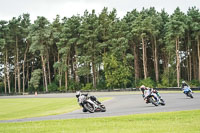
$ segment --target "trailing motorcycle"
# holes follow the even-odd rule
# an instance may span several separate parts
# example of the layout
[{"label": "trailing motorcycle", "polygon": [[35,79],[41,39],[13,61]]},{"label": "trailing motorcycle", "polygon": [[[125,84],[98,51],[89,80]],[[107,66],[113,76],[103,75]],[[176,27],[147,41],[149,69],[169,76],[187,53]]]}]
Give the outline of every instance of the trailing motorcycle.
[{"label": "trailing motorcycle", "polygon": [[194,98],[192,94],[192,89],[191,91],[190,87],[184,87],[183,89],[183,93],[187,96],[191,98]]},{"label": "trailing motorcycle", "polygon": [[92,96],[88,96],[88,94],[81,94],[78,98],[78,102],[81,107],[83,108],[83,112],[88,112],[92,113],[97,112],[105,112],[106,110],[105,106],[99,102],[96,98],[97,97]]}]

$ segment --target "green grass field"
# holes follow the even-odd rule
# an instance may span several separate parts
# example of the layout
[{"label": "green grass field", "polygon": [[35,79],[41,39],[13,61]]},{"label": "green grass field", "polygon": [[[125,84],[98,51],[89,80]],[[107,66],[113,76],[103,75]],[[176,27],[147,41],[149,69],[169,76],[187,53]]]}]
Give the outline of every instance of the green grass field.
[{"label": "green grass field", "polygon": [[41,121],[35,122],[12,123],[0,123],[0,132],[3,133],[156,133],[154,132],[163,133],[200,133],[200,110],[194,110],[192,111],[167,112],[163,113],[143,114],[113,117],[99,118],[76,119],[62,120]]},{"label": "green grass field", "polygon": [[[0,99],[0,120],[6,120],[24,118],[34,117],[51,115],[61,114],[73,111],[80,108],[77,102],[77,99],[75,98],[20,98],[14,99]],[[112,98],[101,98],[99,99],[100,101],[110,99]]]}]

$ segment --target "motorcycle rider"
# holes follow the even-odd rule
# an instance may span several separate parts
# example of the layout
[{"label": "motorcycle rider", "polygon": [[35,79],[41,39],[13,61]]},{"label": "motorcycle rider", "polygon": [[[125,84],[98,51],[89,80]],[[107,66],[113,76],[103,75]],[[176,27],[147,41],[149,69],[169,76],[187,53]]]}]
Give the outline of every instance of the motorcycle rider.
[{"label": "motorcycle rider", "polygon": [[183,87],[181,87],[183,91],[184,94],[185,91],[183,90],[189,89],[192,93],[192,90],[191,90],[189,85],[184,81],[182,81],[182,85],[181,86]]},{"label": "motorcycle rider", "polygon": [[[84,94],[79,91],[76,92],[76,97],[79,98],[79,96],[83,95],[91,99],[93,101],[98,102],[96,103],[101,104],[101,102],[99,102],[95,96],[90,96],[88,97],[88,93],[86,94]],[[78,100],[79,100],[79,99],[78,98]]]},{"label": "motorcycle rider", "polygon": [[144,95],[144,91],[146,87],[143,85],[139,88],[142,92],[143,99],[145,96]]},{"label": "motorcycle rider", "polygon": [[144,99],[146,102],[146,103],[150,103],[147,101],[147,96],[152,93],[156,94],[157,95],[153,95],[157,98],[158,101],[161,97],[157,90],[156,90],[152,88],[146,87],[143,85],[140,87],[141,92],[142,90],[142,95]]}]

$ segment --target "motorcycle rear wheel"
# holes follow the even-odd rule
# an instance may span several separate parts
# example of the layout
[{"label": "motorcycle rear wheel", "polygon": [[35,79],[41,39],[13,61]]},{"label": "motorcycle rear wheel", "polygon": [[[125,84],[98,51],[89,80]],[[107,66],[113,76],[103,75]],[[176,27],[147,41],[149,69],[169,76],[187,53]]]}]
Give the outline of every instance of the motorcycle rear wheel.
[{"label": "motorcycle rear wheel", "polygon": [[100,105],[101,112],[106,112],[106,107],[104,105]]}]

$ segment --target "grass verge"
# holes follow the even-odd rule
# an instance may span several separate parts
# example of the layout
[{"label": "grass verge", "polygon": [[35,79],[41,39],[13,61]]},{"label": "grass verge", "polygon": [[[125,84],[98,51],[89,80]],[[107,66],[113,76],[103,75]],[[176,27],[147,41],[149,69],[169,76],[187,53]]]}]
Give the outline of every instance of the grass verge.
[{"label": "grass verge", "polygon": [[160,113],[146,114],[142,114],[123,116],[116,117],[98,118],[77,119],[61,120],[42,121],[34,122],[12,123],[0,123],[0,133],[16,133],[20,132],[27,133],[68,133],[66,132],[75,133],[131,133],[153,133],[157,132],[164,133],[199,133],[200,129],[200,110],[194,110],[192,111],[186,111],[170,112]]},{"label": "grass verge", "polygon": [[[24,118],[35,117],[51,115],[61,114],[73,111],[80,108],[77,102],[77,99],[75,98],[18,98],[16,99],[0,99],[0,108],[1,106],[0,113],[0,120],[4,120],[17,119]],[[99,98],[100,101],[110,99],[112,98]]]}]

